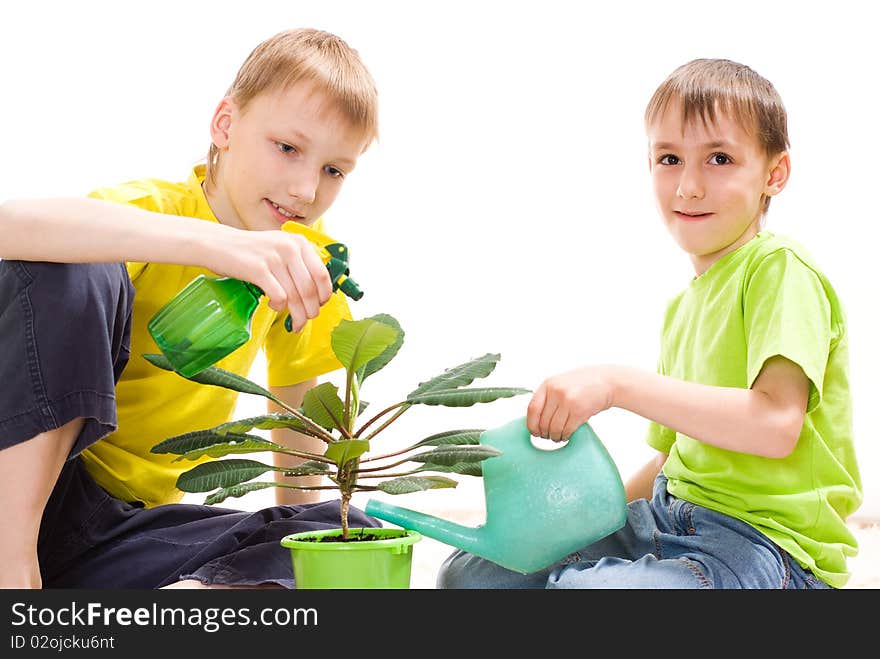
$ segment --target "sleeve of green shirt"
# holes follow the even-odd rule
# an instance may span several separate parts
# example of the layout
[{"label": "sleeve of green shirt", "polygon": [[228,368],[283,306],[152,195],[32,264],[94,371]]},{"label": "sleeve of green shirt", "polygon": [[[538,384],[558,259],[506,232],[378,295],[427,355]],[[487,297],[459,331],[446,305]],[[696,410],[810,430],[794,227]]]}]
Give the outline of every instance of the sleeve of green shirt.
[{"label": "sleeve of green shirt", "polygon": [[782,356],[799,365],[810,381],[810,393],[807,411],[812,411],[821,399],[823,382],[832,339],[831,318],[831,306],[818,273],[789,249],[779,249],[756,261],[745,283],[743,295],[745,329],[748,348],[747,383],[751,387],[767,360],[775,356]]}]

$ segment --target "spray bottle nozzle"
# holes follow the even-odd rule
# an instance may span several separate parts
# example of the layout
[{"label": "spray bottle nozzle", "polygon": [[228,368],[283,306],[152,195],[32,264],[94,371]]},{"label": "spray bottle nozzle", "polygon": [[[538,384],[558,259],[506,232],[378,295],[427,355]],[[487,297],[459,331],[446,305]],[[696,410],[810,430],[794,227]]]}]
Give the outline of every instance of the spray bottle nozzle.
[{"label": "spray bottle nozzle", "polygon": [[[319,254],[325,263],[333,285],[333,291],[341,290],[347,296],[356,301],[363,297],[363,292],[355,281],[349,277],[348,254],[348,248],[342,243],[332,242],[319,247]],[[287,222],[282,228],[288,231],[304,233],[314,242],[314,236],[318,234],[312,230],[307,231],[303,226],[293,222]],[[284,325],[288,332],[292,332],[292,323],[290,315],[285,318]]]},{"label": "spray bottle nozzle", "polygon": [[352,278],[345,277],[339,284],[339,289],[343,291],[344,294],[356,301],[360,299],[363,295],[363,293],[356,282]]}]

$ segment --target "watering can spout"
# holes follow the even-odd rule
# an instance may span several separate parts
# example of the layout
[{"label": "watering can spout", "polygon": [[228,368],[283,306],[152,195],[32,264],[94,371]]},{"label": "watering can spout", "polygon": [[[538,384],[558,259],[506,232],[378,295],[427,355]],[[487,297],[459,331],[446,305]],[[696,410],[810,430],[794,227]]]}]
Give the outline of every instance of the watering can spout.
[{"label": "watering can spout", "polygon": [[481,534],[482,527],[469,527],[430,515],[401,507],[378,500],[370,499],[365,508],[366,514],[380,518],[404,528],[414,530],[426,536],[452,546],[460,548],[472,553],[481,553],[482,549]]}]

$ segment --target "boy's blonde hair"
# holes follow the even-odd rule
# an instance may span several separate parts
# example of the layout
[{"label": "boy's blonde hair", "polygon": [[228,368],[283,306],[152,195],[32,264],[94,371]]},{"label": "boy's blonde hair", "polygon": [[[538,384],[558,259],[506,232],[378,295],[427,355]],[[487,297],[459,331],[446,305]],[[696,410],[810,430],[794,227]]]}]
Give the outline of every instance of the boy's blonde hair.
[{"label": "boy's blonde hair", "polygon": [[[328,97],[328,101],[356,128],[361,129],[368,145],[378,137],[378,97],[375,82],[356,51],[338,36],[316,29],[300,28],[281,32],[259,44],[244,61],[226,95],[234,100],[243,111],[258,94],[285,88],[300,81],[309,81]],[[207,158],[206,177],[208,184],[213,184],[219,153],[217,147],[211,144]]]},{"label": "boy's blonde hair", "polygon": [[[685,124],[698,118],[705,124],[714,123],[718,111],[727,114],[745,130],[754,136],[769,158],[787,151],[789,147],[786,112],[781,97],[771,83],[748,66],[726,59],[695,59],[677,68],[659,86],[648,103],[645,114],[645,122],[648,127],[661,117],[672,100],[680,100]],[[763,213],[769,208],[770,196],[764,196]]]}]

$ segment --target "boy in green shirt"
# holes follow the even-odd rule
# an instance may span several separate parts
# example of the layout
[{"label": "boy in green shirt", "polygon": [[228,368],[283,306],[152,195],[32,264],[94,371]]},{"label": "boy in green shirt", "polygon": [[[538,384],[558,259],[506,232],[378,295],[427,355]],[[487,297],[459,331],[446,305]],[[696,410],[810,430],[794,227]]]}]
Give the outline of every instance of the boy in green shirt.
[{"label": "boy in green shirt", "polygon": [[625,527],[546,570],[522,576],[460,551],[446,559],[438,579],[439,587],[640,588],[842,588],[849,576],[845,562],[858,548],[845,520],[861,504],[861,484],[852,438],[846,325],[843,309],[829,281],[799,244],[761,229],[771,198],[784,188],[791,172],[785,108],[772,84],[744,65],[726,60],[699,59],[679,67],[658,87],[645,112],[650,167],[658,209],[665,225],[694,266],[695,278],[668,306],[663,326],[658,374],[614,365],[589,366],[548,378],[537,389],[528,408],[527,423],[533,435],[560,441],[597,413],[616,406],[649,419],[648,443],[659,453],[627,482],[628,515]]}]

